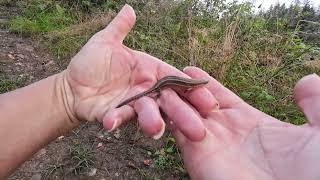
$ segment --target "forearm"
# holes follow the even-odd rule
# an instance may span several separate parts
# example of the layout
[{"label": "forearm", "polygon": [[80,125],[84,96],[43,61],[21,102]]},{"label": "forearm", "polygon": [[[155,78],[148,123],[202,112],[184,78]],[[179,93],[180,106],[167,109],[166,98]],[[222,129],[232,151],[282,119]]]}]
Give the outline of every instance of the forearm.
[{"label": "forearm", "polygon": [[4,94],[0,95],[0,179],[5,176],[19,166],[23,162],[45,145],[59,136],[74,128],[78,125],[78,121],[72,121],[67,112],[65,106],[65,87],[62,73],[60,73],[20,89]]}]

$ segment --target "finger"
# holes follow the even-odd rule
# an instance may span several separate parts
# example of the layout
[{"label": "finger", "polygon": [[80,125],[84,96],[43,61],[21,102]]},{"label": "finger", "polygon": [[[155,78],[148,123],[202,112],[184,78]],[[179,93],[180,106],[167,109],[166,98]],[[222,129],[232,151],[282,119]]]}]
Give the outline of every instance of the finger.
[{"label": "finger", "polygon": [[[202,116],[205,116],[211,113],[212,110],[217,108],[218,107],[218,103],[214,96],[210,92],[207,88],[203,87],[199,87],[194,89],[186,92],[185,94],[185,89],[181,88],[174,88],[179,94],[180,95],[184,97],[199,111]],[[146,72],[151,72],[157,71],[157,79],[160,79],[166,76],[171,75],[187,78],[191,78],[189,76],[174,67],[171,66],[154,57],[144,53],[136,51],[135,56],[136,59],[143,59],[147,60],[146,63],[151,63],[153,64],[149,67],[153,67],[156,62],[158,64],[156,69],[146,69],[140,70]],[[147,64],[144,66],[148,67]]]},{"label": "finger", "polygon": [[167,89],[162,91],[162,95],[160,97],[159,102],[160,106],[163,111],[167,115],[170,120],[172,120],[176,127],[178,129],[189,139],[193,141],[200,141],[204,138],[206,133],[204,124],[203,123],[199,116],[191,107],[181,100],[175,92],[169,89]]},{"label": "finger", "polygon": [[136,115],[133,108],[132,107],[128,105],[125,105],[119,108],[113,109],[106,113],[106,114],[103,118],[103,124],[104,128],[110,131],[111,131],[117,128],[124,123],[131,119],[135,117]]},{"label": "finger", "polygon": [[103,31],[106,38],[121,42],[125,39],[126,36],[130,31],[134,25],[136,20],[136,16],[134,11],[132,7],[126,4],[112,21]]},{"label": "finger", "polygon": [[216,110],[219,109],[219,104],[215,97],[213,95],[208,89],[204,87],[199,87],[201,88],[196,88],[186,92],[186,93],[179,91],[177,92],[184,97],[191,103],[193,107],[195,107],[200,114],[205,117],[211,113],[211,112]]},{"label": "finger", "polygon": [[241,98],[240,98],[213,78],[207,73],[204,71],[196,67],[187,67],[182,71],[188,75],[193,78],[205,78],[209,80],[209,82],[206,86],[208,89],[214,96],[219,103],[220,108],[229,108],[239,103],[243,102]]},{"label": "finger", "polygon": [[315,74],[311,75],[309,75],[301,79],[296,85],[294,89],[294,96],[296,101],[298,105],[302,110],[306,116],[308,120],[311,125],[320,126],[320,110],[319,112],[320,106],[320,77]]},{"label": "finger", "polygon": [[158,106],[154,100],[148,97],[144,97],[142,98],[137,100],[134,104],[134,108],[138,115],[138,121],[140,126],[145,134],[145,135],[153,137],[154,139],[158,139],[163,135],[165,128],[165,124],[161,116]]}]

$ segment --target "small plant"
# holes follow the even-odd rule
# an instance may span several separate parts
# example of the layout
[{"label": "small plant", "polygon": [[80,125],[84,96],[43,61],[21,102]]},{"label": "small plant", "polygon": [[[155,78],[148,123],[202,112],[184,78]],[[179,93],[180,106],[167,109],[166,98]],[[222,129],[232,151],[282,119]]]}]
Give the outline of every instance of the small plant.
[{"label": "small plant", "polygon": [[64,169],[65,165],[66,164],[55,163],[57,164],[52,164],[48,165],[46,169],[44,171],[44,177],[47,178],[51,176],[54,172],[59,171]]},{"label": "small plant", "polygon": [[156,168],[163,169],[169,169],[172,165],[172,158],[171,160],[168,156],[164,155],[159,155],[155,160],[154,162],[156,167]]},{"label": "small plant", "polygon": [[166,145],[161,149],[156,151],[153,153],[154,159],[154,163],[155,167],[162,170],[167,169],[176,169],[181,172],[185,172],[184,171],[180,155],[176,147],[175,140],[174,138],[169,136],[167,139]]},{"label": "small plant", "polygon": [[0,77],[0,94],[3,93],[14,90],[15,89],[21,86],[22,82],[21,84],[21,80],[17,79],[15,80],[6,79],[5,77],[1,76]]},{"label": "small plant", "polygon": [[86,144],[77,144],[79,145],[72,146],[69,150],[69,154],[71,158],[72,164],[72,172],[76,175],[78,175],[85,170],[88,170],[94,163],[94,153],[91,147],[90,147]]}]

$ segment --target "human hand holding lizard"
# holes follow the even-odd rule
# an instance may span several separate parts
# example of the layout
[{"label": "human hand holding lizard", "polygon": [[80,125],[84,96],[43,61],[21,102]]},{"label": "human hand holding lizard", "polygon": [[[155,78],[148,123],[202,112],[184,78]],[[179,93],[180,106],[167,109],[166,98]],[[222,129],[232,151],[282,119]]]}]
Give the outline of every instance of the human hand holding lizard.
[{"label": "human hand holding lizard", "polygon": [[[72,60],[68,68],[64,73],[65,77],[66,91],[68,99],[67,107],[70,118],[93,121],[96,120],[103,122],[106,129],[113,130],[121,124],[138,114],[138,119],[139,123],[146,135],[156,138],[161,137],[165,126],[157,104],[152,98],[146,97],[141,98],[130,104],[118,108],[114,108],[126,98],[133,96],[149,88],[164,76],[173,75],[184,77],[188,76],[171,66],[147,54],[133,50],[123,45],[122,42],[131,29],[135,22],[135,15],[133,10],[130,6],[126,5],[110,24],[103,30],[94,35],[75,57]],[[203,114],[208,114],[217,104],[216,100],[206,88],[198,88],[186,93],[181,93]],[[205,131],[201,119],[195,119],[197,116],[191,110],[184,114],[185,123],[180,124],[183,132],[190,138],[194,140],[199,140],[203,138]],[[186,106],[182,101],[181,107]]]},{"label": "human hand holding lizard", "polygon": [[[123,45],[122,41],[131,29],[135,22],[135,15],[133,9],[127,4],[108,26],[93,36],[72,60],[67,69],[62,72],[14,91],[0,94],[0,138],[1,142],[0,149],[0,180],[5,178],[11,172],[32,155],[51,141],[77,127],[80,121],[92,121],[97,120],[104,123],[106,129],[114,129],[137,114],[139,123],[146,135],[156,138],[161,137],[165,127],[158,105],[151,97],[143,97],[127,105],[116,108],[122,101],[143,91],[148,89],[162,78],[169,75],[184,77],[189,77],[177,69],[147,54],[133,50]],[[190,102],[203,114],[208,114],[217,104],[216,100],[206,88],[202,87],[184,93],[181,90],[180,95],[185,97]],[[185,112],[180,116],[186,120],[178,126],[184,134],[192,140],[199,141],[205,137],[205,128],[202,122],[191,109],[184,108]],[[188,108],[186,103],[180,101],[180,106]]]}]

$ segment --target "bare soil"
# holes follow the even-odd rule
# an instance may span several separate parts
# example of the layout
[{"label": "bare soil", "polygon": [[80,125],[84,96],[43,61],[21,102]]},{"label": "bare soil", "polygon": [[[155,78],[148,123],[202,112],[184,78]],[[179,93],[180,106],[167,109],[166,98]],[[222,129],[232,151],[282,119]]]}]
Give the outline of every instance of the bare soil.
[{"label": "bare soil", "polygon": [[[95,179],[99,180],[106,179],[189,179],[184,171],[176,168],[160,168],[155,165],[155,157],[153,152],[162,148],[167,141],[166,136],[160,140],[156,141],[152,139],[144,137],[142,133],[138,130],[137,124],[133,121],[120,129],[112,133],[105,132],[99,123],[85,123],[73,131],[57,139],[42,149],[12,174],[8,179],[30,179],[34,180],[41,179]],[[0,6],[0,73],[0,77],[14,80],[18,79],[21,81],[20,86],[24,86],[59,72],[65,68],[64,65],[59,66],[55,58],[51,57],[39,44],[37,40],[8,32],[4,25],[10,15],[14,14],[16,10],[12,7]],[[82,160],[82,165],[78,159]]]}]

